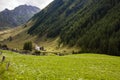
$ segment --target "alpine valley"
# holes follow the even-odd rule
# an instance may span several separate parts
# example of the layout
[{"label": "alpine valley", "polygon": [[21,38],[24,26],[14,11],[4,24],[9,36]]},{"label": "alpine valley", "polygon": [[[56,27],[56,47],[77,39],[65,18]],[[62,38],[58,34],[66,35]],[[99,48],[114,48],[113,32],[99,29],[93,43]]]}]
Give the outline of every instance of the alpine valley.
[{"label": "alpine valley", "polygon": [[39,44],[46,47],[47,49],[56,50],[69,50],[74,51],[72,50],[83,52],[89,52],[102,53],[116,55],[120,55],[119,52],[120,54],[120,1],[118,0],[55,0],[51,3],[45,8],[38,13],[33,16],[26,24],[27,27],[19,27],[22,28],[18,30],[21,32],[16,34],[18,35],[13,35],[13,41],[3,41],[6,43],[11,47],[18,47],[18,45],[16,44],[20,44],[19,47],[20,49],[24,45],[20,45],[22,44],[26,41],[28,41],[30,40],[37,44]]}]

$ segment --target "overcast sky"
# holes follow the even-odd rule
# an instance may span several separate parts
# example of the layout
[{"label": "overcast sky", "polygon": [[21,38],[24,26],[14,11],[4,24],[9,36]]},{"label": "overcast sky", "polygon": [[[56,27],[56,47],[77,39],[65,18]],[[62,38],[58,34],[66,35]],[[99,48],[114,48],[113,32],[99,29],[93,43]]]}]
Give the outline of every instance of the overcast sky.
[{"label": "overcast sky", "polygon": [[10,9],[10,10],[15,8],[16,7],[20,5],[22,5],[26,4],[39,7],[41,9],[42,9],[46,6],[51,2],[54,0],[0,0],[0,11],[4,10],[6,8]]}]

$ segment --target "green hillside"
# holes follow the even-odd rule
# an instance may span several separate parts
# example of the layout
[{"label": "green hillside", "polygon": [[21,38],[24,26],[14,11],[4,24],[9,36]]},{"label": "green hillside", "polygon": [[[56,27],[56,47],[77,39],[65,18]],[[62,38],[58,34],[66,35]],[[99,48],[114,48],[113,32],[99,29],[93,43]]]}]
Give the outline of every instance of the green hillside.
[{"label": "green hillside", "polygon": [[49,38],[53,38],[60,37],[59,41],[58,41],[60,46],[62,45],[76,46],[82,48],[82,51],[89,52],[93,52],[110,54],[115,55],[120,55],[120,31],[120,0],[54,0],[54,1],[39,13],[35,15],[32,19],[34,21],[36,21],[28,31],[29,34],[34,35],[39,35],[40,39],[42,36],[46,36],[49,40]]},{"label": "green hillside", "polygon": [[[1,63],[0,64],[0,80],[119,80],[120,78],[120,57],[104,55],[96,54],[82,54],[76,55],[58,56],[38,56],[26,55],[22,55],[20,54],[7,51],[1,51],[4,53],[1,55],[0,56],[1,59],[2,55],[6,56],[6,58],[5,62]],[[10,62],[10,66],[9,67],[7,71],[6,69],[6,65],[9,61]]]}]

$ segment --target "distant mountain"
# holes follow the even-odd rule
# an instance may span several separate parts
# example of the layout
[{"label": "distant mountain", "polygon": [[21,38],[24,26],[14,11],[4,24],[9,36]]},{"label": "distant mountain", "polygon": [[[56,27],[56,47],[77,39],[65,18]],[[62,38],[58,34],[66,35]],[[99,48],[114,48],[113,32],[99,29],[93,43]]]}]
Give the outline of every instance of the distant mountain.
[{"label": "distant mountain", "polygon": [[40,9],[34,6],[26,5],[21,5],[17,7],[13,10],[11,10],[5,9],[4,11],[0,12],[0,28],[3,29],[1,28],[15,27],[25,23],[29,20],[32,16],[40,11]]},{"label": "distant mountain", "polygon": [[32,20],[36,20],[35,24],[28,30],[28,33],[32,35],[39,35],[39,37],[46,35],[47,38],[51,38],[60,37],[59,44],[68,45],[72,47],[73,46],[78,46],[83,51],[88,52],[92,52],[105,53],[115,55],[120,55],[120,0],[54,0],[51,4],[33,17]]}]

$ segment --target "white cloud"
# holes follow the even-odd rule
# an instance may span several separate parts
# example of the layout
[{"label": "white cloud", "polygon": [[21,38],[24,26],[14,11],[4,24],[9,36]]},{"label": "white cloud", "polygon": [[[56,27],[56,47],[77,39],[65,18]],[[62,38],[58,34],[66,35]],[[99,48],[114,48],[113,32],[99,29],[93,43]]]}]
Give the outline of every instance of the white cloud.
[{"label": "white cloud", "polygon": [[0,0],[0,11],[4,10],[6,8],[10,9],[10,10],[15,8],[16,7],[20,5],[26,4],[36,6],[40,8],[41,9],[42,9],[46,6],[51,2],[54,0]]}]

